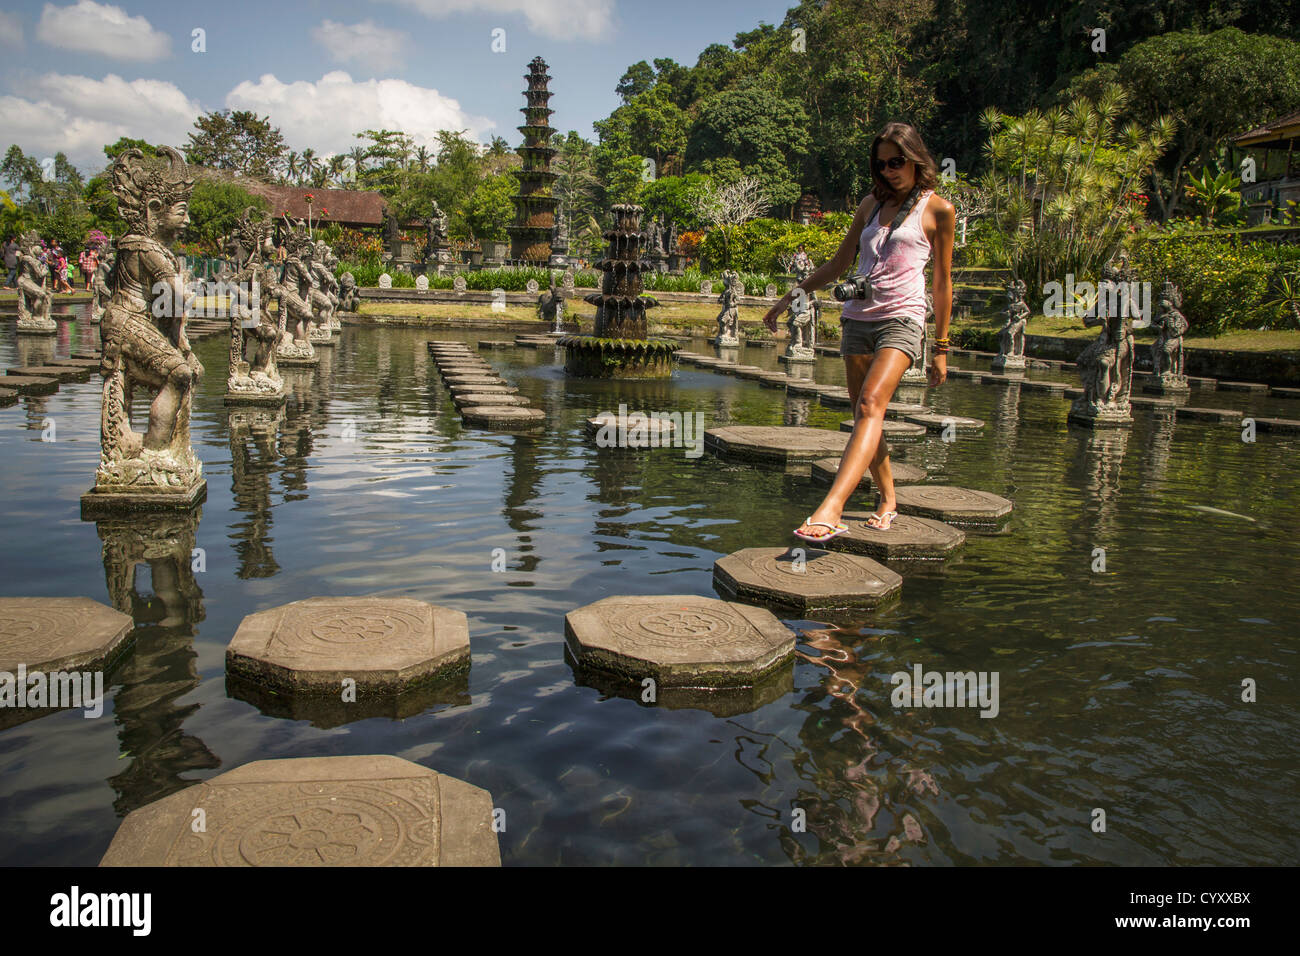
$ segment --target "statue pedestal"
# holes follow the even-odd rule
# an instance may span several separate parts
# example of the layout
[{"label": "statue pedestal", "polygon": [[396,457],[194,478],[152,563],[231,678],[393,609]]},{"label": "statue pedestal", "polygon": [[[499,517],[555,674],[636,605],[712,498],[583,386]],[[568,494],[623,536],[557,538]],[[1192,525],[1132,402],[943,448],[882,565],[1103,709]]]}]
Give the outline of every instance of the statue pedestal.
[{"label": "statue pedestal", "polygon": [[310,342],[303,343],[293,342],[287,345],[283,343],[276,348],[276,366],[281,367],[310,367],[318,365],[320,360]]},{"label": "statue pedestal", "polygon": [[783,364],[798,363],[815,363],[817,355],[811,348],[788,348],[785,353],[778,356],[778,361]]},{"label": "statue pedestal", "polygon": [[734,348],[738,349],[740,345],[740,339],[736,336],[726,335],[728,336],[716,336],[708,340],[709,344],[722,348]]},{"label": "statue pedestal", "polygon": [[272,391],[255,391],[232,390],[229,385],[223,402],[228,406],[237,405],[268,407],[276,407],[285,403],[286,399],[283,389]]},{"label": "statue pedestal", "polygon": [[1000,353],[992,360],[991,367],[993,371],[1003,371],[1012,372],[1019,371],[1023,372],[1026,367],[1026,358],[1022,355],[1005,355]]},{"label": "statue pedestal", "polygon": [[1128,428],[1132,426],[1133,419],[1129,402],[1121,404],[1094,405],[1081,397],[1075,399],[1066,419],[1071,423],[1094,428]]},{"label": "statue pedestal", "polygon": [[327,326],[315,326],[308,332],[308,341],[314,347],[334,347],[333,331]]},{"label": "statue pedestal", "polygon": [[130,492],[112,489],[93,488],[81,497],[81,519],[86,520],[97,520],[101,518],[128,515],[135,513],[174,512],[189,512],[206,500],[207,480],[201,478],[183,492]]},{"label": "statue pedestal", "polygon": [[1143,391],[1152,394],[1178,394],[1190,392],[1190,387],[1186,377],[1169,373],[1165,373],[1143,385]]},{"label": "statue pedestal", "polygon": [[25,335],[55,335],[57,331],[57,324],[53,319],[43,320],[27,320],[19,319],[16,325],[17,333]]}]

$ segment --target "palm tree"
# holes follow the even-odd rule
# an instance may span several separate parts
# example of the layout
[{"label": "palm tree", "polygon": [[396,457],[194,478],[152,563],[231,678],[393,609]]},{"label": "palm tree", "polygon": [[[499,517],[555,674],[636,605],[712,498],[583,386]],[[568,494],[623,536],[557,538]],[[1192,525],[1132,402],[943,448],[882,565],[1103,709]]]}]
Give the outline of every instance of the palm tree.
[{"label": "palm tree", "polygon": [[367,158],[367,148],[360,146],[355,146],[348,151],[348,156],[352,162],[352,167],[355,174],[353,185],[355,186],[365,168],[365,161]]},{"label": "palm tree", "polygon": [[308,148],[303,150],[300,159],[301,163],[300,170],[303,178],[311,182],[319,166],[314,149]]},{"label": "palm tree", "polygon": [[286,181],[291,180],[295,182],[299,182],[300,162],[300,157],[298,153],[294,151],[290,151],[286,155],[283,161],[283,165]]},{"label": "palm tree", "polygon": [[414,157],[414,163],[420,172],[427,172],[430,166],[433,157],[431,153],[425,146],[421,145],[415,152]]},{"label": "palm tree", "polygon": [[348,157],[342,154],[334,154],[327,160],[326,169],[329,182],[335,185],[342,185],[344,182],[344,174],[347,168]]}]

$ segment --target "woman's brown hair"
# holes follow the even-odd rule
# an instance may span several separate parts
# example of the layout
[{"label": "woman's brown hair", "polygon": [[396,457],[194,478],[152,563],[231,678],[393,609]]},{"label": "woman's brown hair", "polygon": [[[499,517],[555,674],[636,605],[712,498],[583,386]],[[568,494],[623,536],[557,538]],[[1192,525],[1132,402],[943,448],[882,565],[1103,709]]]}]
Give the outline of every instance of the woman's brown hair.
[{"label": "woman's brown hair", "polygon": [[903,156],[914,163],[916,172],[915,183],[921,190],[933,190],[938,182],[937,165],[924,143],[918,131],[911,125],[900,122],[889,122],[872,141],[870,157],[873,186],[872,194],[881,204],[892,198],[903,199],[894,193],[888,182],[878,170],[876,164],[879,147],[883,142],[890,142],[898,148]]}]

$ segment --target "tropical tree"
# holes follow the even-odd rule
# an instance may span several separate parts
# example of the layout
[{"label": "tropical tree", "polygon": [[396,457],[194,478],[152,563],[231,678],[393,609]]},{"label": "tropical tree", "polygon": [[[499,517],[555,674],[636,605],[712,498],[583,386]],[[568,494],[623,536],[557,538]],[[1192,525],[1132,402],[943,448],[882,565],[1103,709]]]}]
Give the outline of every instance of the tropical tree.
[{"label": "tropical tree", "polygon": [[250,177],[269,179],[281,163],[285,146],[281,131],[270,124],[269,117],[259,117],[255,112],[222,110],[203,114],[194,121],[196,132],[190,132],[184,151],[187,162],[211,168],[231,170]]},{"label": "tropical tree", "polygon": [[762,183],[755,177],[743,176],[735,182],[719,185],[710,180],[706,182],[699,188],[694,197],[695,211],[699,219],[714,226],[721,232],[724,250],[724,266],[729,266],[731,257],[730,238],[732,231],[763,214],[771,206],[771,202]]},{"label": "tropical tree", "polygon": [[1187,197],[1201,211],[1202,223],[1207,228],[1213,225],[1220,212],[1239,208],[1241,203],[1241,195],[1235,188],[1240,181],[1234,173],[1226,171],[1214,174],[1208,166],[1203,167],[1198,177],[1188,173],[1188,181],[1184,190]]}]

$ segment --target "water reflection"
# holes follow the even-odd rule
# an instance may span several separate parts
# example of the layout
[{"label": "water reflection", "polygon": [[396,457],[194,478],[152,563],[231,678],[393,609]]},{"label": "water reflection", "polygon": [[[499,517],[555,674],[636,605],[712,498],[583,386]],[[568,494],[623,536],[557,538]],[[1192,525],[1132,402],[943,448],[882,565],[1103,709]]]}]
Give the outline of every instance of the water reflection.
[{"label": "water reflection", "polygon": [[271,478],[277,466],[277,428],[285,416],[283,407],[269,408],[231,408],[227,414],[231,460],[232,494],[235,510],[247,515],[247,520],[232,524],[230,537],[236,542],[234,547],[239,559],[238,578],[245,579],[271,577],[281,569],[272,554],[270,532],[272,523]]}]

